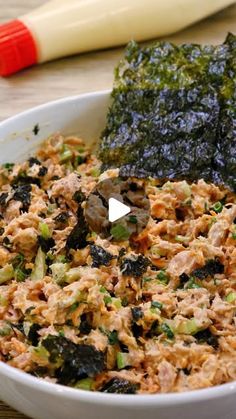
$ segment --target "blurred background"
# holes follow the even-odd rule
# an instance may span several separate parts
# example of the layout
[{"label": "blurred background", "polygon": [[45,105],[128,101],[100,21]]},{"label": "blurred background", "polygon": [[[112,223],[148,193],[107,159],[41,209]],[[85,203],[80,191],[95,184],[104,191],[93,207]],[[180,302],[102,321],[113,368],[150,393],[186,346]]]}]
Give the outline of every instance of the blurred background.
[{"label": "blurred background", "polygon": [[[106,89],[111,88],[113,79],[113,69],[123,51],[122,47],[110,50],[89,53],[59,60],[31,68],[8,78],[0,78],[0,95],[1,99],[0,112],[0,121],[21,111],[48,101],[71,95],[76,95],[80,93]],[[236,4],[216,14],[173,36],[166,38],[175,42],[190,42],[217,43],[223,41],[228,31],[236,32]],[[0,0],[0,22],[2,23],[21,15],[45,3],[45,0]]]}]

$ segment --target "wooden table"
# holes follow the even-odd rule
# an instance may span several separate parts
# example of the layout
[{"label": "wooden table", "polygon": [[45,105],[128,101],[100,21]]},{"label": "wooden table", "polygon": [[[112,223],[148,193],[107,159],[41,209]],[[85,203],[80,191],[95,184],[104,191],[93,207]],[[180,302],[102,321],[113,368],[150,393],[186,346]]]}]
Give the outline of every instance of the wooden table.
[{"label": "wooden table", "polygon": [[[112,87],[113,75],[113,69],[115,65],[122,53],[122,49],[116,49],[112,50],[85,54],[81,56],[63,59],[50,63],[45,64],[25,71],[8,79],[0,79],[0,120],[8,117],[31,107],[66,96],[73,95],[85,92],[106,89]],[[175,35],[167,39],[177,42],[192,42],[219,43],[225,38],[227,31],[236,32],[236,5],[235,5],[202,22]],[[44,3],[44,0],[0,0],[0,21],[4,21],[17,16],[26,12],[32,8]],[[0,402],[0,418],[22,419],[26,417],[9,408],[4,404]]]}]

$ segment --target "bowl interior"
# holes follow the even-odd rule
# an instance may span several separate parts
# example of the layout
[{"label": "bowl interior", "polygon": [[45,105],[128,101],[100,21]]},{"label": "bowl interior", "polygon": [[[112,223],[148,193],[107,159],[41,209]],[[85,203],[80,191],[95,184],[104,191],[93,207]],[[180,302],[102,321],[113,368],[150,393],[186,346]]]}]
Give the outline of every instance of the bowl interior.
[{"label": "bowl interior", "polygon": [[80,136],[89,144],[94,145],[99,137],[105,125],[106,114],[109,104],[109,91],[102,91],[63,99],[43,105],[20,114],[5,121],[0,124],[0,164],[13,161],[19,161],[31,155],[37,148],[42,141],[55,132],[59,132],[66,135],[76,135]]}]

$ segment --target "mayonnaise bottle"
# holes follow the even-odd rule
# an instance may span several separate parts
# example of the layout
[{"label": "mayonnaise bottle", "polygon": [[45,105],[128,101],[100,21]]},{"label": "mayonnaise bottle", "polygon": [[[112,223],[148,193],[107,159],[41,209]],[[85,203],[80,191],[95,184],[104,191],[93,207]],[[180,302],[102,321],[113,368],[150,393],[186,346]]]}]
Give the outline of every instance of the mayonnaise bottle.
[{"label": "mayonnaise bottle", "polygon": [[0,25],[0,75],[7,76],[31,65],[82,52],[121,45],[132,39],[141,41],[173,33],[235,2],[235,0],[51,0],[34,11],[6,24]]}]

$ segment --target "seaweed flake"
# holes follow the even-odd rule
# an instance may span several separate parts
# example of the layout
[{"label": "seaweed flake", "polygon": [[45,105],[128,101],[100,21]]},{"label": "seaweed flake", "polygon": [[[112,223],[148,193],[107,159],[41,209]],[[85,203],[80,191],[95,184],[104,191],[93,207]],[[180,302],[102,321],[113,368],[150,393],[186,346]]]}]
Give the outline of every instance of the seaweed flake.
[{"label": "seaweed flake", "polygon": [[92,267],[96,267],[97,268],[101,266],[108,266],[113,258],[113,255],[111,254],[100,246],[92,244],[91,246],[90,244],[90,254],[92,258],[93,262],[92,263]]},{"label": "seaweed flake", "polygon": [[129,276],[140,277],[145,273],[149,264],[149,259],[148,259],[142,255],[137,255],[139,256],[133,256],[130,258],[123,258],[120,264],[120,269],[123,275]]},{"label": "seaweed flake", "polygon": [[114,377],[106,383],[105,384],[100,390],[102,392],[108,393],[125,394],[136,394],[136,393],[140,386],[139,384],[133,383],[127,380],[116,377]]},{"label": "seaweed flake", "polygon": [[224,265],[217,259],[211,259],[213,260],[208,260],[204,266],[200,268],[194,270],[191,274],[191,276],[201,279],[204,279],[210,276],[212,277],[217,274],[220,274],[224,273]]}]

